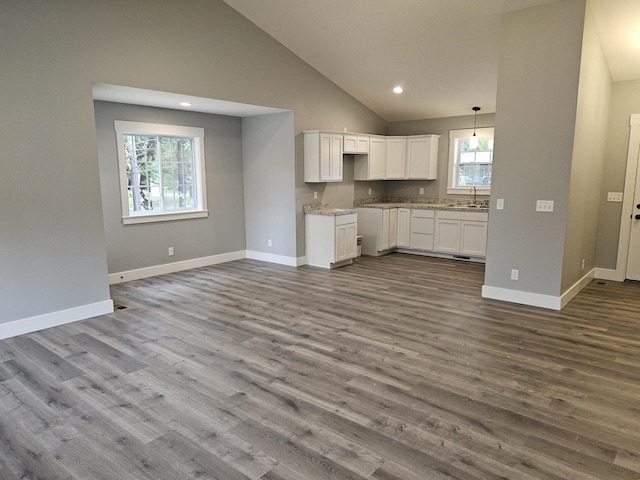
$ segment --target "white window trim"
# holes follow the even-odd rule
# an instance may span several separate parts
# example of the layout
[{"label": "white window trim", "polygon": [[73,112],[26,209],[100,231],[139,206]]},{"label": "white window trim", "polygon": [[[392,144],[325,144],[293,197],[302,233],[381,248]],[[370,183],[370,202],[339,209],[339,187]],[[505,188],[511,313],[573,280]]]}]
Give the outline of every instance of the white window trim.
[{"label": "white window trim", "polygon": [[[474,129],[449,130],[449,149],[448,172],[447,194],[460,195],[474,195],[474,189],[472,186],[458,187],[454,187],[456,174],[455,149],[455,140],[461,138],[468,138],[473,135]],[[479,137],[494,137],[494,127],[475,128],[476,135]],[[489,196],[492,188],[476,186],[476,195],[481,196]]]},{"label": "white window trim", "polygon": [[[204,146],[204,128],[164,124],[115,120],[114,125],[116,136],[121,200],[122,218],[123,224],[135,224],[178,220],[208,217],[206,187],[206,180]],[[197,207],[192,209],[185,209],[180,211],[143,213],[130,216],[128,200],[128,182],[126,168],[124,138],[124,134],[134,134],[191,137],[194,141],[194,147],[198,153],[196,160],[194,164],[197,181],[195,186]]]}]

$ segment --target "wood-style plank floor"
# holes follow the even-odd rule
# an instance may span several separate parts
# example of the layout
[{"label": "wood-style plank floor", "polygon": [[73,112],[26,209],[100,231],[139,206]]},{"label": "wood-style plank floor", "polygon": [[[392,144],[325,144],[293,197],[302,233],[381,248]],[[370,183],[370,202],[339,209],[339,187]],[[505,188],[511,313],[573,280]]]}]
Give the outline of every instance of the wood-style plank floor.
[{"label": "wood-style plank floor", "polygon": [[295,268],[245,260],[112,286],[113,299],[121,308],[113,314],[0,342],[0,479],[83,479],[183,479],[259,480],[368,479],[372,480],[491,479],[640,479],[640,284],[593,281],[561,313],[481,299],[484,265],[398,254],[377,258],[363,257],[354,265],[332,271],[307,267]]}]

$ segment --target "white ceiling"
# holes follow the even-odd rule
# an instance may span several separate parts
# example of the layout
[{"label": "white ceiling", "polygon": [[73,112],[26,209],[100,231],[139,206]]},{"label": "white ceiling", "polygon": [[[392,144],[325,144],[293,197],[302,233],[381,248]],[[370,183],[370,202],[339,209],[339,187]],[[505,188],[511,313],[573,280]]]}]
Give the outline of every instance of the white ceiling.
[{"label": "white ceiling", "polygon": [[[388,121],[434,118],[472,114],[472,106],[481,106],[482,113],[495,112],[498,64],[499,28],[502,13],[552,2],[551,0],[235,0],[224,1],[362,103]],[[603,47],[614,81],[640,79],[640,0],[590,0]],[[392,87],[402,85],[405,91],[402,95],[392,94]]]}]

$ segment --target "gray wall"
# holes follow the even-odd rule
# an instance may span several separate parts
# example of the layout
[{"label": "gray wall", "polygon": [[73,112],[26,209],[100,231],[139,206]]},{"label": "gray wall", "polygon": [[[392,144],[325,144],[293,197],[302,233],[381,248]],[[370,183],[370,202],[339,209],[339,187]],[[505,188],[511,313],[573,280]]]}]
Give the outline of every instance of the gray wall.
[{"label": "gray wall", "polygon": [[606,129],[607,135],[605,166],[603,174],[602,188],[599,194],[600,204],[599,225],[597,249],[597,266],[606,269],[615,269],[616,265],[622,207],[622,203],[614,203],[606,202],[607,192],[624,192],[625,173],[629,136],[629,122],[631,114],[640,113],[640,79],[635,81],[615,82],[612,89],[611,104],[608,124]]},{"label": "gray wall", "polygon": [[[440,135],[438,151],[438,172],[436,180],[420,181],[387,181],[387,194],[392,197],[437,198],[451,198],[457,200],[473,198],[472,196],[460,195],[448,196],[446,191],[448,180],[449,146],[449,130],[474,128],[474,115],[453,117],[412,121],[394,122],[389,124],[389,135],[405,135],[436,134]],[[494,126],[495,114],[477,114],[477,128]],[[419,194],[420,187],[425,187],[424,196]],[[489,198],[484,195],[481,199]],[[472,105],[468,108],[471,112]]]},{"label": "gray wall", "polygon": [[[564,292],[595,267],[598,232],[598,214],[601,202],[600,196],[605,159],[606,129],[611,95],[612,81],[600,42],[593,15],[589,4],[587,4],[583,41],[583,45],[577,106],[577,113],[573,151],[563,264],[561,292]],[[583,259],[585,264],[582,268]]]},{"label": "gray wall", "polygon": [[[308,128],[386,133],[386,122],[359,103],[220,0],[154,0],[124,1],[70,0],[64,3],[33,0],[26,2],[3,2],[0,18],[0,86],[2,97],[0,168],[5,186],[0,191],[0,217],[2,221],[0,243],[0,323],[109,300],[106,252],[99,179],[92,82],[122,85],[286,109],[295,112],[294,135]],[[314,191],[303,182],[301,146],[296,137],[295,180],[296,212],[300,211]],[[296,254],[304,252],[304,229],[296,224]],[[288,212],[273,211],[271,220],[276,223]],[[295,224],[296,218],[284,220]]]},{"label": "gray wall", "polygon": [[[292,220],[296,217],[295,186],[295,170],[291,168],[294,163],[294,120],[292,112],[244,118],[242,122],[243,134],[245,211],[247,230],[247,250],[258,251],[289,257],[296,258],[296,226]],[[272,247],[268,247],[268,239],[272,239]]]},{"label": "gray wall", "polygon": [[[492,184],[492,199],[504,198],[504,210],[497,211],[493,201],[490,215],[485,285],[546,295],[558,296],[561,291],[562,268],[572,160],[585,9],[585,0],[565,0],[503,15],[500,48],[500,70],[497,95],[494,165]],[[534,206],[538,200],[555,200],[555,211],[551,213],[537,213]],[[520,270],[520,280],[509,280],[512,268]]]},{"label": "gray wall", "polygon": [[[107,244],[108,271],[112,273],[237,251],[245,249],[245,220],[243,191],[242,126],[240,118],[105,102],[95,102],[95,110],[104,221]],[[166,222],[123,225],[121,218],[120,191],[114,120],[121,120],[171,124],[205,128],[205,146],[207,198],[209,217]],[[175,255],[168,258],[167,249],[170,245],[174,247]]]}]

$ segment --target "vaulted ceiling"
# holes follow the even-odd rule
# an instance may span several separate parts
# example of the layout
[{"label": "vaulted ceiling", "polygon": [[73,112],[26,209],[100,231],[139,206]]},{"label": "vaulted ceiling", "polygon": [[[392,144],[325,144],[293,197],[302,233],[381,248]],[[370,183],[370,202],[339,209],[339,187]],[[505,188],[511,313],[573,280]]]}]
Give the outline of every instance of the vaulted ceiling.
[{"label": "vaulted ceiling", "polygon": [[[550,3],[556,0],[394,0],[223,0],[228,4],[362,103],[388,121],[444,117],[471,114],[472,106],[481,106],[482,113],[495,111],[499,51],[500,18],[503,13]],[[604,52],[614,81],[640,79],[640,0],[590,0]],[[402,85],[404,94],[393,94],[392,87]]]}]

